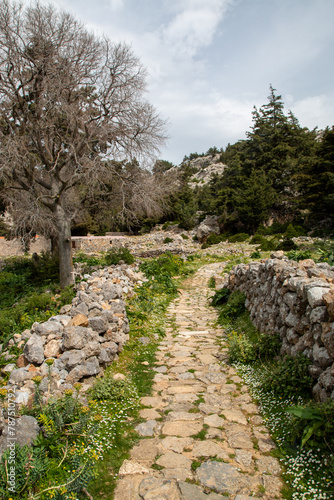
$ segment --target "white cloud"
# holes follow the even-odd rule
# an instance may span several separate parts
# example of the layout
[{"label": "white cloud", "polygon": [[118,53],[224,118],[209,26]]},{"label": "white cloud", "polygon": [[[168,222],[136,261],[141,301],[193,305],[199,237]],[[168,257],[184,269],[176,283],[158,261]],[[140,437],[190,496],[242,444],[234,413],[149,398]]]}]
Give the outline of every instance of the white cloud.
[{"label": "white cloud", "polygon": [[124,0],[110,0],[110,7],[113,12],[117,12],[123,10],[124,8]]},{"label": "white cloud", "polygon": [[318,128],[323,128],[334,125],[334,95],[318,95],[295,101],[290,107],[292,111],[298,119],[301,125],[312,129],[318,126]]},{"label": "white cloud", "polygon": [[192,57],[196,54],[199,48],[210,46],[218,26],[232,0],[183,0],[178,3],[179,9],[175,16],[169,24],[163,27],[162,34],[163,43],[170,47],[175,53]]}]

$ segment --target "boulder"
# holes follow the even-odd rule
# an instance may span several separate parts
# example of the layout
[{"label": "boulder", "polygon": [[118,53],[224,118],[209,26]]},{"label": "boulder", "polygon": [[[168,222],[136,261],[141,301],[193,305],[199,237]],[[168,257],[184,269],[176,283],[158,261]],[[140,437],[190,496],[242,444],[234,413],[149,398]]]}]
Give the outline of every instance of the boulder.
[{"label": "boulder", "polygon": [[34,333],[29,339],[26,344],[23,352],[26,359],[29,363],[33,363],[39,365],[43,363],[44,359],[44,349],[45,339],[38,335],[39,334]]},{"label": "boulder", "polygon": [[[22,447],[25,445],[31,445],[32,443],[37,437],[40,431],[40,429],[37,420],[31,416],[24,415],[16,419],[15,424],[15,442],[18,446]],[[10,449],[10,446],[13,442],[10,437],[8,427],[9,426],[5,426],[2,436],[0,438],[0,457],[6,449]]]},{"label": "boulder", "polygon": [[218,221],[220,219],[216,216],[207,216],[204,220],[199,226],[197,230],[197,237],[200,243],[202,243],[206,241],[208,237],[212,234],[218,234],[220,233],[220,229]]},{"label": "boulder", "polygon": [[88,342],[94,338],[93,331],[89,328],[78,326],[67,326],[64,331],[62,347],[63,351],[70,349],[83,349]]}]

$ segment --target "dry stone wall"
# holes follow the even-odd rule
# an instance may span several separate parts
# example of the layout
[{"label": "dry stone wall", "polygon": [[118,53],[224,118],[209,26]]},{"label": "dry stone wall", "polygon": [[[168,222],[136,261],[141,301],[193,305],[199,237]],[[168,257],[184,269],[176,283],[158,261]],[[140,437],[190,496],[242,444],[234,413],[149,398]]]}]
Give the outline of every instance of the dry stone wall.
[{"label": "dry stone wall", "polygon": [[[11,342],[23,348],[23,354],[19,357],[16,365],[9,363],[3,370],[10,373],[8,386],[16,386],[16,400],[18,404],[28,402],[34,391],[35,386],[32,378],[39,375],[43,378],[40,387],[41,391],[50,393],[54,396],[60,395],[64,390],[73,388],[73,384],[79,381],[83,383],[83,390],[88,388],[94,377],[100,373],[117,358],[129,336],[129,324],[125,308],[124,296],[133,296],[134,285],[142,283],[143,277],[136,267],[123,264],[106,268],[84,276],[85,280],[77,284],[77,293],[71,304],[63,307],[58,315],[43,323],[35,323],[30,330],[26,330],[21,334],[16,334]],[[50,386],[49,368],[46,360],[54,359],[51,368],[52,381]]]},{"label": "dry stone wall", "polygon": [[313,260],[305,260],[298,263],[287,259],[282,252],[275,252],[270,259],[248,264],[239,264],[233,268],[225,285],[232,291],[239,290],[245,293],[247,298],[246,305],[249,311],[253,322],[260,331],[270,333],[279,332],[282,342],[281,353],[295,356],[301,353],[309,357],[312,361],[310,372],[315,381],[313,389],[314,394],[321,402],[334,397],[334,268],[325,263],[316,264]]}]

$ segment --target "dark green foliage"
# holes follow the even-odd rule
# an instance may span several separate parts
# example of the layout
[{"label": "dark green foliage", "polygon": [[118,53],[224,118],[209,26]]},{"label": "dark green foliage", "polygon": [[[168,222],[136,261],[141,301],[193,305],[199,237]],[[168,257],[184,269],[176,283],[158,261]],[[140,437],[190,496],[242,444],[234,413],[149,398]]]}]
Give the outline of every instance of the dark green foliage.
[{"label": "dark green foliage", "polygon": [[211,303],[211,305],[215,307],[220,306],[226,304],[231,294],[230,290],[226,288],[221,288],[223,289],[218,290],[213,297]]},{"label": "dark green foliage", "polygon": [[69,393],[55,401],[50,401],[45,405],[39,404],[31,409],[25,408],[25,412],[35,416],[40,422],[42,431],[35,441],[32,448],[26,446],[22,448],[16,447],[16,494],[9,492],[4,483],[6,477],[5,468],[5,461],[7,454],[3,455],[0,462],[0,494],[3,499],[13,498],[18,500],[30,498],[32,489],[43,498],[47,498],[43,493],[46,489],[53,490],[55,494],[54,498],[66,500],[68,492],[75,491],[78,495],[94,475],[93,466],[93,460],[89,452],[82,452],[94,436],[96,425],[92,422],[89,408],[84,409],[76,396],[72,398],[72,390]]},{"label": "dark green foliage", "polygon": [[284,238],[284,240],[277,245],[276,249],[285,251],[296,250],[298,247],[294,242],[293,240],[288,238]]},{"label": "dark green foliage", "polygon": [[326,220],[328,225],[332,230],[334,227],[334,126],[330,128],[326,128],[320,140],[316,142],[316,155],[308,164],[305,169],[301,172],[298,178],[300,182],[300,188],[302,192],[302,207],[311,211],[311,218],[313,221],[313,225],[317,226],[318,221]]},{"label": "dark green foliage", "polygon": [[10,236],[10,229],[1,219],[0,222],[0,236],[4,237],[6,238]]},{"label": "dark green foliage", "polygon": [[321,262],[326,262],[333,267],[334,263],[334,243],[332,242],[326,242],[323,246],[319,246],[317,250],[319,257],[318,261]]},{"label": "dark green foliage", "polygon": [[101,263],[101,259],[100,259],[96,256],[92,255],[88,255],[82,252],[78,252],[73,258],[73,262],[76,263],[83,263],[88,265],[86,266],[96,266],[100,264]]},{"label": "dark green foliage", "polygon": [[179,257],[173,255],[169,252],[166,252],[158,257],[157,259],[148,260],[140,265],[140,269],[145,273],[146,277],[150,278],[153,276],[158,278],[164,275],[172,276],[178,274],[181,270],[183,262]]},{"label": "dark green foliage", "polygon": [[233,322],[233,329],[229,334],[228,332],[229,361],[233,363],[237,362],[249,364],[268,361],[272,359],[279,354],[279,350],[281,345],[279,335],[275,334],[266,334],[258,332],[251,323],[247,312],[240,317],[240,321]]},{"label": "dark green foliage", "polygon": [[230,295],[226,304],[222,306],[219,314],[218,321],[222,323],[233,320],[242,314],[245,310],[245,302],[246,298],[245,294],[239,291],[235,291]]},{"label": "dark green foliage", "polygon": [[168,237],[166,237],[163,241],[164,244],[172,243],[174,240],[172,238]]},{"label": "dark green foliage", "polygon": [[332,454],[334,450],[334,402],[332,401],[325,403],[311,402],[305,406],[297,406],[288,408],[287,412],[291,414],[294,418],[291,427],[293,431],[292,438],[293,444],[297,444],[302,447],[309,448],[315,448],[328,449],[328,447]]},{"label": "dark green foliage", "polygon": [[272,366],[268,369],[267,375],[262,385],[263,390],[268,391],[273,391],[275,394],[284,398],[293,395],[297,397],[300,396],[309,397],[311,393],[311,389],[313,385],[313,380],[309,374],[309,370],[308,369],[311,363],[310,359],[305,356],[302,355],[293,357],[291,356],[286,356],[278,360],[277,363]]},{"label": "dark green foliage", "polygon": [[261,257],[261,253],[257,250],[251,254],[250,257],[256,259],[262,258]]},{"label": "dark green foliage", "polygon": [[250,236],[246,233],[239,233],[229,237],[228,240],[231,243],[242,242],[246,241],[249,237]]},{"label": "dark green foliage", "polygon": [[189,235],[188,237],[187,235],[182,233],[181,236],[184,240],[188,240],[189,239]]},{"label": "dark green foliage", "polygon": [[230,235],[229,233],[225,233],[223,234],[212,234],[207,238],[206,242],[209,246],[220,243],[220,242],[227,241],[227,240]]},{"label": "dark green foliage", "polygon": [[26,498],[26,492],[35,486],[39,480],[47,470],[48,466],[47,455],[47,449],[43,447],[32,447],[25,446],[21,448],[19,446],[15,446],[15,490],[16,494],[8,490],[9,485],[7,481],[7,475],[13,465],[11,465],[10,451],[6,450],[2,456],[0,462],[0,498],[3,500],[7,500],[11,498]]},{"label": "dark green foliage", "polygon": [[260,244],[264,242],[265,240],[265,238],[258,232],[251,238],[250,243],[253,244]]},{"label": "dark green foliage", "polygon": [[62,305],[71,301],[75,294],[72,287],[68,287],[62,290],[59,295],[58,274],[58,268],[57,259],[46,253],[39,256],[14,258],[6,259],[4,263],[4,267],[0,273],[0,341],[8,341],[14,332],[18,333],[24,329],[30,327],[34,321],[45,321],[52,315],[57,313]]},{"label": "dark green foliage", "polygon": [[215,278],[214,280],[213,276],[211,276],[208,283],[208,287],[212,289],[215,289],[216,285]]},{"label": "dark green foliage", "polygon": [[133,264],[135,259],[134,258],[134,257],[126,247],[121,247],[117,249],[109,249],[104,258],[104,259],[107,265],[117,265],[121,260],[125,262],[123,263],[129,264]]},{"label": "dark green foliage", "polygon": [[311,257],[311,251],[307,250],[303,251],[293,250],[291,250],[287,255],[290,260],[300,261],[301,260],[310,259]]},{"label": "dark green foliage", "polygon": [[271,251],[277,249],[277,244],[276,240],[273,240],[265,239],[261,242],[260,246],[260,250],[263,251]]}]

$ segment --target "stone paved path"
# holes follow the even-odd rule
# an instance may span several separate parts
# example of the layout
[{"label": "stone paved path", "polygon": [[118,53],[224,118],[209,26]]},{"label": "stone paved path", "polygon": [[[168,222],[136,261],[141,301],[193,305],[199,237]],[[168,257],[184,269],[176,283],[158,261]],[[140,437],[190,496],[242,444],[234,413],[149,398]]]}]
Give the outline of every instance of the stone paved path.
[{"label": "stone paved path", "polygon": [[167,335],[158,349],[156,373],[152,397],[142,397],[142,404],[146,407],[140,412],[145,421],[136,428],[143,438],[132,450],[130,460],[124,461],[119,474],[120,478],[115,493],[115,500],[216,500],[228,497],[232,500],[248,500],[256,498],[279,499],[281,486],[279,461],[270,455],[274,445],[241,379],[236,374],[234,369],[218,359],[224,357],[224,331],[213,326],[217,316],[214,309],[208,306],[208,298],[212,292],[208,287],[208,280],[223,264],[216,263],[205,266],[185,281],[182,293],[169,307]]}]

